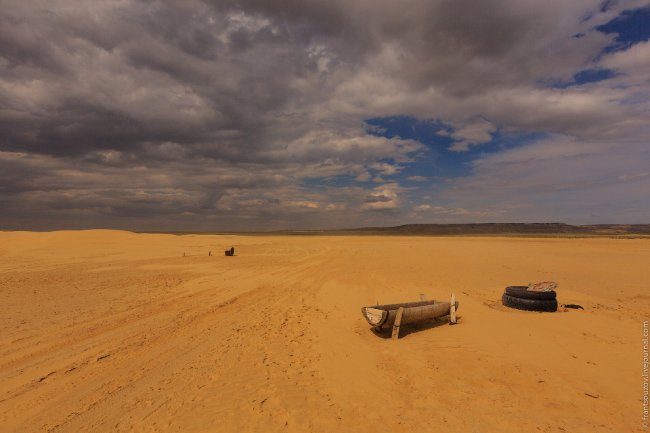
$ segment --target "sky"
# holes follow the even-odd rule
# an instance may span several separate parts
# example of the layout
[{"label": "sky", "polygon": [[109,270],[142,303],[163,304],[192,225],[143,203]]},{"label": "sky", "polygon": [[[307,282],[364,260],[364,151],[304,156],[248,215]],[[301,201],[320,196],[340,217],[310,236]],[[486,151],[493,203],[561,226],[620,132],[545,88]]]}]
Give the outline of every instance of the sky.
[{"label": "sky", "polygon": [[532,0],[289,0],[148,1],[0,0],[0,230],[112,228],[146,231],[244,231],[326,229],[418,223],[559,222],[577,224],[650,222],[650,1]]}]

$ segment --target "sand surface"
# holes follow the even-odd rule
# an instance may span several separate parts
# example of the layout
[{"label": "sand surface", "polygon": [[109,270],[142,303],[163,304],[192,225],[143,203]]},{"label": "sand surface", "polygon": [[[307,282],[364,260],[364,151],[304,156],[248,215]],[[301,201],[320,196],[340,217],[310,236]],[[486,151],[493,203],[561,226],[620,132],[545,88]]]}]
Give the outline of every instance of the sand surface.
[{"label": "sand surface", "polygon": [[[99,231],[49,233],[0,232],[0,431],[5,432],[318,432],[641,432],[643,323],[650,315],[650,240],[421,237],[304,237],[165,235]],[[373,334],[360,313],[360,306],[417,300],[420,292],[430,299],[447,300],[453,290],[460,304],[458,325],[436,324],[405,329],[397,342]],[[519,312],[499,305],[504,286],[556,279],[560,303],[580,303],[586,310],[551,313]],[[223,249],[235,245],[237,257],[223,257]]]}]

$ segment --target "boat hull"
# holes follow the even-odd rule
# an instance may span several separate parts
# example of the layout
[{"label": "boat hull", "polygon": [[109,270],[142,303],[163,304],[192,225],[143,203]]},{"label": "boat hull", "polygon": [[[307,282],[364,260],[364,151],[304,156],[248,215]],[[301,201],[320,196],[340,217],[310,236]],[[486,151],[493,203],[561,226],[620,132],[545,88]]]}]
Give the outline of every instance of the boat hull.
[{"label": "boat hull", "polygon": [[[408,324],[450,315],[451,302],[429,301],[407,303],[379,305],[367,307],[362,307],[361,311],[364,317],[372,327],[394,326],[398,310],[401,306],[403,309],[401,324]],[[458,309],[459,303],[455,301],[455,308]]]}]

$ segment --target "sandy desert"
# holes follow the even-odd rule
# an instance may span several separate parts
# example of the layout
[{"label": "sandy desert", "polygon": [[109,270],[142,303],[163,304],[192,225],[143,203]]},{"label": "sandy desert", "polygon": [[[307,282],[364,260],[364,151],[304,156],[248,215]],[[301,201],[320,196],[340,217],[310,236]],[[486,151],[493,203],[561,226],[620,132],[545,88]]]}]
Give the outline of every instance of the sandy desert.
[{"label": "sandy desert", "polygon": [[[642,399],[643,322],[650,317],[650,239],[568,238],[175,235],[95,230],[39,233],[0,231],[0,430],[4,432],[168,432],[618,432],[641,431]],[[399,341],[375,335],[360,313],[360,306],[417,300],[421,292],[431,299],[447,300],[453,291],[460,304],[458,326],[442,323],[404,327]],[[558,302],[581,304],[585,309],[539,314],[508,309],[499,303],[505,286],[548,280],[558,281]],[[236,257],[224,257],[224,248],[235,247]]]}]

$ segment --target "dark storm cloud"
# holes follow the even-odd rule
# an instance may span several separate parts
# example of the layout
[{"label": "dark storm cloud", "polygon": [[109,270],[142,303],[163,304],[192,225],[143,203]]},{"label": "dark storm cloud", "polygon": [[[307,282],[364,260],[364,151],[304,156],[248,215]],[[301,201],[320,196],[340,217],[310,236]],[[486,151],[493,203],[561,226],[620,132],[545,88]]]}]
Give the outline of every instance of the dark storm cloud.
[{"label": "dark storm cloud", "polygon": [[[24,87],[22,96],[34,99],[34,107],[26,113],[24,105],[31,101],[11,95],[3,97],[5,108],[1,128],[7,138],[3,146],[10,150],[26,150],[49,154],[78,155],[98,149],[108,149],[137,151],[142,144],[170,142],[199,146],[195,150],[204,149],[203,142],[220,143],[226,158],[237,151],[231,147],[238,145],[247,146],[237,155],[242,158],[252,155],[250,151],[260,146],[259,134],[273,122],[268,112],[280,109],[293,95],[286,79],[291,76],[291,61],[279,61],[291,53],[268,49],[260,37],[244,56],[231,56],[225,43],[216,43],[220,23],[223,28],[223,19],[212,24],[212,33],[206,28],[208,17],[194,10],[167,5],[144,8],[142,4],[135,4],[129,14],[121,8],[101,11],[98,26],[80,25],[87,16],[72,11],[68,17],[59,12],[54,19],[43,13],[5,19],[2,55],[8,60],[8,70],[17,69],[13,83]],[[23,37],[26,29],[37,30],[31,38]],[[219,48],[223,52],[224,62],[217,61]],[[212,148],[207,150],[208,156],[217,156]],[[20,79],[26,71],[31,81]],[[42,87],[31,80],[42,80]]]},{"label": "dark storm cloud", "polygon": [[[348,225],[364,210],[400,210],[403,191],[393,179],[372,187],[348,185],[337,190],[310,187],[306,180],[344,176],[367,180],[373,167],[384,163],[383,177],[396,176],[401,166],[424,152],[421,143],[377,137],[366,132],[364,118],[404,114],[444,121],[454,129],[455,152],[479,145],[498,128],[507,131],[542,131],[587,139],[634,133],[643,122],[644,105],[613,104],[630,96],[621,86],[562,90],[546,88],[539,83],[569,81],[578,71],[595,67],[593,59],[616,37],[593,30],[626,9],[643,3],[630,0],[601,11],[599,2],[587,0],[542,2],[445,0],[414,0],[407,3],[380,0],[334,1],[191,0],[182,2],[122,0],[114,2],[40,1],[5,1],[0,14],[0,197],[4,220],[19,223],[25,213],[53,212],[61,218],[76,215],[103,224],[134,226],[149,213],[167,216],[171,226],[223,224],[234,227],[239,216],[262,228],[269,219],[299,225],[327,222]],[[641,70],[635,56],[604,58],[629,88],[637,83],[629,71]]]},{"label": "dark storm cloud", "polygon": [[[385,40],[397,43],[406,84],[420,88],[444,82],[447,89],[486,87],[492,81],[512,83],[512,78],[538,65],[523,65],[486,76],[483,69],[468,63],[485,61],[488,72],[507,56],[516,56],[522,41],[539,37],[537,11],[508,8],[503,1],[495,0],[472,5],[466,1],[423,2],[405,11],[391,1],[377,4],[378,14],[368,14],[367,5],[330,2],[288,2],[274,3],[250,1],[201,3],[126,2],[115,7],[68,9],[47,11],[48,3],[42,3],[42,9],[8,11],[3,20],[2,50],[10,69],[19,69],[33,80],[42,80],[42,87],[34,89],[18,77],[13,79],[26,87],[24,97],[35,98],[33,112],[13,105],[8,97],[1,124],[6,149],[35,151],[49,154],[79,155],[96,149],[137,150],[145,143],[173,142],[193,147],[190,153],[228,160],[254,158],[257,152],[303,136],[305,122],[316,121],[309,112],[328,97],[323,91],[332,85],[317,72],[316,60],[310,58],[308,47],[313,42],[322,43],[332,51],[332,56],[321,61],[359,62],[366,55],[383,47]],[[296,89],[299,80],[318,89]],[[481,72],[482,80],[472,79]]]}]

